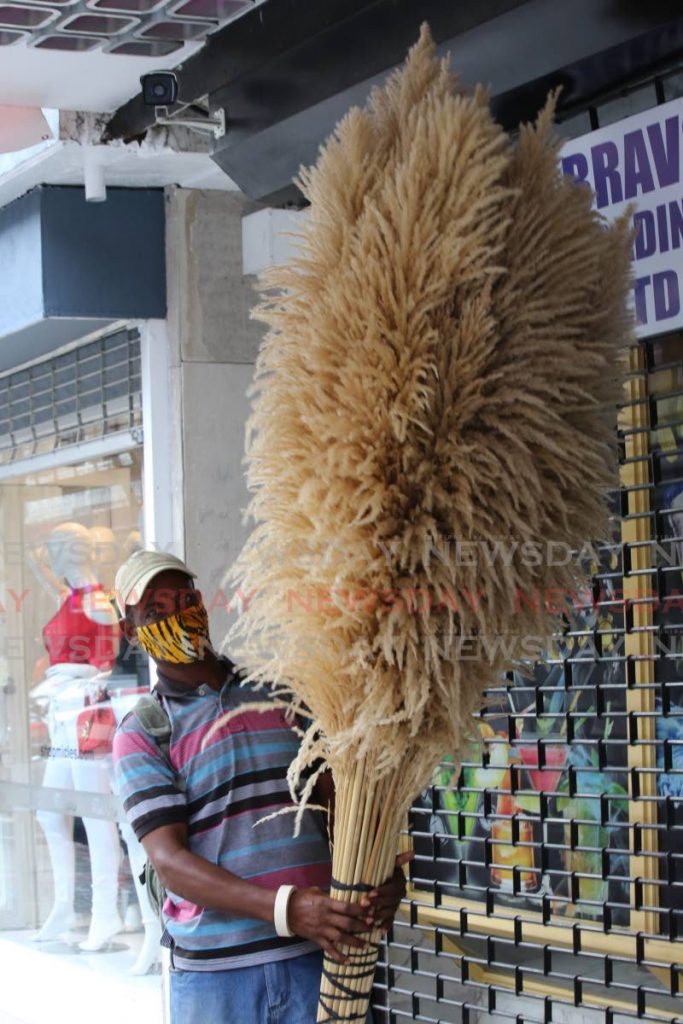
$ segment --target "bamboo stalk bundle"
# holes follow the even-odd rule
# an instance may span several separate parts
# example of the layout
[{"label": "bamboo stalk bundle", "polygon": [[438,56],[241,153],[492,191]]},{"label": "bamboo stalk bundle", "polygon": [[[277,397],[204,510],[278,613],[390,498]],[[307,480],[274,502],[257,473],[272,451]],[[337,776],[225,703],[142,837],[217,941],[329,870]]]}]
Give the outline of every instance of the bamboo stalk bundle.
[{"label": "bamboo stalk bundle", "polygon": [[[569,597],[587,586],[579,560],[545,558],[548,542],[571,549],[607,535],[606,491],[616,483],[615,414],[632,327],[627,305],[631,235],[626,218],[609,228],[591,208],[591,193],[561,176],[552,126],[555,97],[514,142],[493,120],[484,90],[461,91],[425,28],[403,67],[373,94],[366,109],[351,109],[299,183],[311,206],[297,258],[267,273],[259,316],[270,328],[258,358],[247,447],[250,512],[257,523],[231,574],[250,601],[229,638],[254,679],[270,682],[313,720],[289,776],[293,788],[303,767],[322,759],[334,774],[337,795],[332,895],[353,900],[391,874],[405,812],[445,753],[459,753],[470,719],[505,669],[534,662],[560,624]],[[379,937],[371,933],[368,950],[342,965],[326,960],[317,1021],[365,1019]]]}]

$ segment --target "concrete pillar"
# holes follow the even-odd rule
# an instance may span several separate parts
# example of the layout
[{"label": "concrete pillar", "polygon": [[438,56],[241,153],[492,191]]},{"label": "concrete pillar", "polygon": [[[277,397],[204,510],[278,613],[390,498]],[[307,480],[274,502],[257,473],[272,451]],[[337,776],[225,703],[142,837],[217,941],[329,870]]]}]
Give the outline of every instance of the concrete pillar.
[{"label": "concrete pillar", "polygon": [[213,642],[221,642],[230,619],[226,607],[233,594],[222,586],[225,573],[238,553],[248,532],[241,519],[248,499],[242,463],[245,423],[250,408],[246,396],[262,334],[262,326],[249,319],[249,313],[257,298],[253,281],[242,276],[241,218],[256,208],[240,193],[175,189],[167,191],[167,230],[168,320],[171,423],[173,521],[183,537],[186,561],[199,576],[199,583],[211,612]]}]

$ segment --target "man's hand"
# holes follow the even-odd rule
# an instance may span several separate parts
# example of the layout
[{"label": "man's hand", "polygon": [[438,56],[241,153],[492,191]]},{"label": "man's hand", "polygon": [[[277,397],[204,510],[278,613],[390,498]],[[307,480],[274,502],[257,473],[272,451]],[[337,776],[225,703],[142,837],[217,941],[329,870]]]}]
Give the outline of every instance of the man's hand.
[{"label": "man's hand", "polygon": [[298,890],[291,895],[288,910],[288,922],[290,930],[300,937],[308,939],[320,945],[331,958],[343,963],[348,962],[348,957],[343,954],[340,947],[347,946],[362,949],[366,948],[366,943],[357,937],[357,933],[367,932],[373,923],[373,918],[366,908],[359,903],[353,903],[337,900],[327,896],[318,886]]},{"label": "man's hand", "polygon": [[406,892],[406,882],[402,866],[413,859],[415,853],[408,851],[397,856],[394,873],[388,881],[363,896],[358,903],[337,900],[328,896],[317,887],[298,890],[291,895],[288,911],[289,930],[320,945],[331,958],[341,962],[347,962],[349,958],[342,953],[341,946],[363,949],[367,945],[358,935],[380,927],[385,933],[391,925],[398,907]]},{"label": "man's hand", "polygon": [[364,909],[372,915],[374,926],[381,928],[385,934],[391,925],[400,903],[406,893],[406,881],[402,866],[414,858],[414,851],[408,851],[397,855],[394,872],[390,879],[377,888],[371,891],[361,899],[360,904]]}]

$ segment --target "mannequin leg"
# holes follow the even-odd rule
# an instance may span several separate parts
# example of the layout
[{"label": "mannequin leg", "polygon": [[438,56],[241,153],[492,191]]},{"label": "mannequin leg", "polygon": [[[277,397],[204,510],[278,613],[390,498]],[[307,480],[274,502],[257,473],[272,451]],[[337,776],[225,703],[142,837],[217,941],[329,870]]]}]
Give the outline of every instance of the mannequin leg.
[{"label": "mannequin leg", "polygon": [[[78,945],[83,951],[95,951],[104,947],[123,928],[117,905],[120,852],[118,832],[114,822],[101,819],[83,817],[88,840],[92,882],[92,914],[88,938]],[[73,783],[78,792],[111,793],[106,761],[78,759],[72,763]]]},{"label": "mannequin leg", "polygon": [[142,928],[142,921],[140,907],[137,901],[137,893],[135,902],[127,902],[124,917],[124,932],[139,932]]},{"label": "mannequin leg", "polygon": [[[51,912],[34,939],[40,941],[54,939],[74,926],[75,864],[75,851],[73,839],[73,818],[56,812],[40,810],[36,814],[36,819],[41,826],[45,835],[51,864],[54,886],[54,902]],[[73,789],[70,760],[65,758],[48,758],[43,779],[43,788]]]},{"label": "mannequin leg", "polygon": [[146,855],[142,846],[136,838],[132,828],[126,823],[122,823],[119,827],[127,848],[144,929],[144,939],[137,959],[129,973],[136,975],[142,975],[147,973],[160,956],[161,923],[150,903],[146,887],[140,880],[146,861]]}]

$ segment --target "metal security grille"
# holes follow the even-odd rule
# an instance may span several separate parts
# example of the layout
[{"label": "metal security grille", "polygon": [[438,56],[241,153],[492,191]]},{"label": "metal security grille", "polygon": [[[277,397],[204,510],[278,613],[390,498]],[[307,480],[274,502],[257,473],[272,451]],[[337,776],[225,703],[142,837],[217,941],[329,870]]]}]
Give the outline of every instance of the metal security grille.
[{"label": "metal security grille", "polygon": [[[573,597],[578,625],[555,638],[530,679],[514,672],[490,693],[491,704],[472,725],[470,746],[457,779],[451,761],[445,759],[411,811],[407,831],[415,852],[405,913],[389,935],[375,990],[375,1022],[575,1021],[618,1023],[633,1020],[683,1022],[683,593],[683,332],[639,342],[631,354],[627,399],[619,414],[620,488],[612,497],[613,542],[576,553],[591,571],[592,588]],[[670,97],[660,83],[647,83],[651,106]],[[680,75],[668,84],[680,91]],[[596,128],[599,111],[590,114]]]},{"label": "metal security grille", "polygon": [[122,330],[0,378],[0,466],[120,432],[140,430],[142,421],[141,398],[140,339],[137,330]]}]

